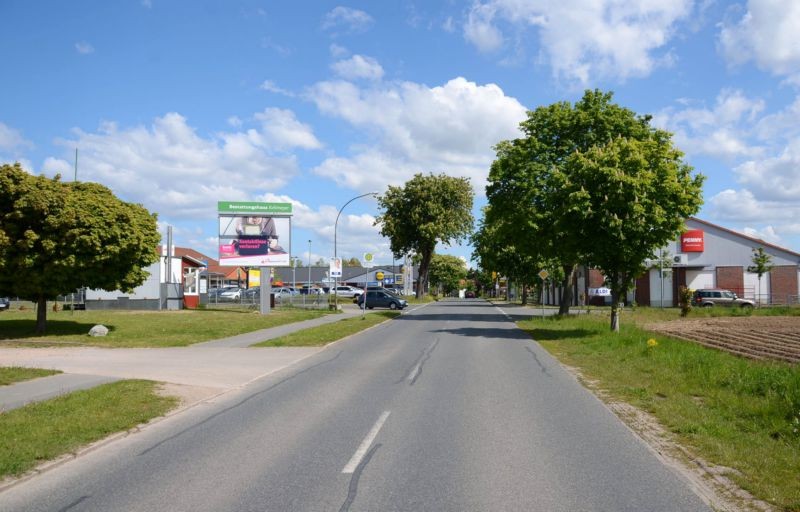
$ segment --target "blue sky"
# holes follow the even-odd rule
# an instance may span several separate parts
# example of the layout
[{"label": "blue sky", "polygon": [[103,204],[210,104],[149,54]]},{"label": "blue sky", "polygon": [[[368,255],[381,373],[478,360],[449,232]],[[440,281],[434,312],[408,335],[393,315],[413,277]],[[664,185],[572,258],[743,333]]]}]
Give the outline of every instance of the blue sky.
[{"label": "blue sky", "polygon": [[[315,260],[333,256],[333,227],[338,209],[352,197],[403,183],[419,171],[470,177],[476,192],[476,218],[484,201],[485,180],[497,141],[516,137],[526,110],[558,101],[579,99],[586,87],[614,91],[616,102],[654,118],[654,124],[669,129],[691,165],[707,176],[700,218],[800,252],[800,3],[795,0],[669,0],[516,0],[356,2],[180,1],[153,0],[60,2],[3,0],[0,4],[0,58],[5,72],[0,84],[0,162],[20,161],[28,171],[72,179],[75,148],[79,148],[78,179],[102,182],[125,200],[139,202],[158,214],[162,229],[172,224],[177,243],[216,256],[216,203],[220,200],[280,201],[294,203],[292,252],[305,260]],[[347,258],[373,252],[380,263],[392,260],[387,242],[373,225],[376,202],[368,197],[347,205],[338,223],[338,254]],[[438,247],[438,252],[470,257],[470,247]]]}]

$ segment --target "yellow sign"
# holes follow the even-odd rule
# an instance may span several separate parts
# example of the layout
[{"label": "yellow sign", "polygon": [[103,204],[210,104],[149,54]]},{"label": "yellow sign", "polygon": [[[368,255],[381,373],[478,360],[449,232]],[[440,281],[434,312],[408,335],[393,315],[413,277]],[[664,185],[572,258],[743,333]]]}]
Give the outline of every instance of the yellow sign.
[{"label": "yellow sign", "polygon": [[381,281],[384,279],[384,273],[382,272],[378,272],[375,274],[376,280]]},{"label": "yellow sign", "polygon": [[543,269],[538,274],[538,275],[542,280],[546,280],[549,276],[549,272],[548,271]]}]

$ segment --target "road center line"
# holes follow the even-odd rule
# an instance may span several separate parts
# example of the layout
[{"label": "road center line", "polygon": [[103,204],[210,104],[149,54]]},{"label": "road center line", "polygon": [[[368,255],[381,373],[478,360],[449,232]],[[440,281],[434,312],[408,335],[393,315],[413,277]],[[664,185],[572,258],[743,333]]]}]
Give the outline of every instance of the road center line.
[{"label": "road center line", "polygon": [[345,467],[343,468],[342,473],[345,474],[352,474],[355,470],[369,449],[389,415],[390,415],[390,411],[384,411],[379,418]]}]

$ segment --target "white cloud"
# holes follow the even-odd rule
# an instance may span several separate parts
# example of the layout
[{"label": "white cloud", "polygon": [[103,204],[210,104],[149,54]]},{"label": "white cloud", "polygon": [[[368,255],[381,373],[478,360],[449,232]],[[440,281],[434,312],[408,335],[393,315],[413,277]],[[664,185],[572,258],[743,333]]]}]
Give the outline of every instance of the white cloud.
[{"label": "white cloud", "polygon": [[242,124],[242,120],[236,115],[228,117],[227,122],[230,126],[237,128],[241,127],[243,123]]},{"label": "white cloud", "polygon": [[339,118],[363,130],[370,140],[351,148],[352,157],[334,156],[326,160],[314,170],[318,174],[333,179],[338,183],[362,191],[383,190],[389,184],[401,184],[418,172],[431,172],[470,177],[478,193],[482,193],[489,166],[494,157],[492,146],[501,140],[519,136],[518,125],[526,116],[526,109],[516,99],[506,96],[498,86],[491,84],[481,86],[462,78],[456,78],[441,86],[432,88],[412,82],[374,84],[363,88],[347,81],[331,81],[316,83],[308,92],[309,97],[323,113]]},{"label": "white cloud", "polygon": [[800,138],[792,139],[779,155],[756,160],[749,160],[738,166],[734,170],[738,182],[753,192],[758,198],[793,203],[800,199]]},{"label": "white cloud", "polygon": [[289,97],[294,97],[295,95],[294,93],[278,86],[277,83],[272,80],[266,80],[260,85],[260,89],[270,92],[278,94]]},{"label": "white cloud", "polygon": [[759,68],[777,75],[800,75],[800,39],[797,34],[800,29],[800,4],[795,0],[748,0],[747,10],[737,22],[723,22],[719,37],[721,50],[731,64],[738,65],[753,60]]},{"label": "white cloud", "polygon": [[667,108],[655,115],[653,121],[655,125],[673,132],[676,145],[688,154],[705,154],[730,160],[741,157],[755,156],[763,152],[764,148],[750,141],[750,132],[759,115],[765,108],[764,100],[757,99],[749,99],[740,90],[724,89],[718,95],[713,108],[700,107],[694,108],[690,107],[679,109]]},{"label": "white cloud", "polygon": [[670,55],[668,51],[662,56],[655,55],[656,50],[664,48],[673,34],[677,23],[688,18],[693,4],[692,0],[675,0],[664,2],[648,0],[529,0],[481,0],[475,2],[469,12],[464,27],[464,37],[482,51],[495,51],[501,48],[504,40],[503,27],[512,31],[523,31],[530,28],[538,30],[542,51],[556,77],[585,84],[596,78],[612,77],[624,80],[629,77],[646,76],[657,66],[670,63]]},{"label": "white cloud", "polygon": [[354,55],[348,59],[337,61],[330,66],[336,74],[346,79],[360,79],[379,80],[383,77],[384,71],[382,67],[377,60],[371,57],[359,55]]},{"label": "white cloud", "polygon": [[340,6],[334,7],[334,9],[327,13],[323,21],[322,27],[327,30],[336,29],[342,29],[347,32],[362,32],[368,29],[372,24],[374,20],[369,14],[361,10]]},{"label": "white cloud", "polygon": [[495,15],[496,10],[490,2],[486,4],[475,4],[469,13],[467,20],[464,26],[464,35],[465,39],[474,45],[482,52],[492,52],[497,50],[503,45],[503,37],[499,29],[494,26],[492,22]]},{"label": "white cloud", "polygon": [[19,131],[1,122],[0,123],[0,151],[15,152],[22,150],[34,148],[32,142],[25,139]]},{"label": "white cloud", "polygon": [[[368,214],[351,214],[344,211],[339,218],[338,226],[334,224],[339,209],[332,205],[320,205],[318,209],[314,209],[308,205],[287,195],[282,195],[267,193],[255,198],[259,201],[292,203],[292,227],[308,230],[314,234],[312,245],[312,250],[321,251],[320,247],[324,244],[331,251],[323,257],[332,257],[334,240],[336,238],[337,252],[339,256],[344,257],[360,256],[363,252],[372,252],[382,259],[391,258],[387,240],[380,236],[380,227],[374,226],[375,216]],[[307,257],[307,247],[306,240],[293,240],[293,253],[297,254],[304,250]],[[319,255],[312,255],[312,262],[316,261]],[[370,198],[364,198],[364,201],[375,201]],[[336,226],[336,236],[333,235]]]},{"label": "white cloud", "polygon": [[83,41],[75,43],[75,48],[78,53],[83,54],[89,54],[94,53],[95,50],[93,46],[87,42]]},{"label": "white cloud", "polygon": [[346,56],[349,52],[347,48],[338,44],[332,43],[329,47],[330,55],[336,58],[340,58]]},{"label": "white cloud", "polygon": [[743,232],[748,236],[770,243],[775,244],[779,243],[782,239],[778,234],[773,226],[767,225],[761,229],[753,228],[748,226],[743,228]]},{"label": "white cloud", "polygon": [[[212,217],[219,197],[234,200],[248,200],[261,191],[279,189],[298,171],[295,157],[275,156],[268,149],[270,134],[251,130],[244,132],[224,132],[208,139],[198,135],[182,116],[176,113],[169,113],[162,117],[156,118],[151,126],[119,127],[114,123],[104,123],[95,134],[74,129],[74,140],[60,140],[60,144],[71,151],[77,146],[80,150],[78,178],[84,181],[94,181],[105,184],[126,200],[140,202],[152,210],[171,218]],[[70,165],[67,160],[48,158],[44,164],[44,171],[52,174],[65,171]]]},{"label": "white cloud", "polygon": [[264,144],[270,146],[281,149],[286,148],[319,149],[323,146],[313,133],[313,131],[309,125],[299,122],[293,112],[289,110],[274,108],[267,108],[263,112],[255,114],[254,118],[262,123],[262,130],[267,140]]}]

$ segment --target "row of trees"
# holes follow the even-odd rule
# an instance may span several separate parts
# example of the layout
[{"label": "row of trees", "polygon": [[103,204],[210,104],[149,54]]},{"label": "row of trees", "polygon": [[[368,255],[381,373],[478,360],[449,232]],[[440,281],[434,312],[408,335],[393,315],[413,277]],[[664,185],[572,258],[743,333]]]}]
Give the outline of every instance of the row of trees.
[{"label": "row of trees", "polygon": [[654,252],[675,238],[683,230],[685,218],[697,213],[702,203],[703,175],[693,175],[693,169],[683,161],[683,153],[673,146],[670,133],[650,126],[651,116],[641,116],[612,102],[612,93],[588,90],[577,103],[561,102],[531,111],[520,126],[524,137],[500,142],[496,147],[496,158],[491,166],[487,191],[488,204],[473,239],[476,258],[484,269],[493,269],[524,285],[536,283],[535,273],[545,268],[561,282],[562,295],[559,313],[566,314],[572,301],[571,285],[578,264],[586,264],[603,272],[612,296],[611,330],[619,330],[619,302],[632,287],[635,279],[645,271],[645,260],[654,257]]},{"label": "row of trees", "polygon": [[[618,329],[617,304],[644,270],[644,261],[683,230],[684,219],[700,210],[703,176],[693,176],[680,151],[672,146],[670,133],[651,127],[650,120],[612,102],[612,94],[588,90],[578,103],[561,102],[531,111],[520,126],[523,137],[498,143],[486,190],[488,202],[477,232],[473,233],[473,193],[468,178],[417,174],[403,186],[391,186],[378,198],[379,214],[375,223],[389,240],[392,253],[398,256],[413,253],[420,268],[416,295],[420,298],[431,276],[446,293],[456,288],[466,276],[463,262],[456,257],[434,257],[437,244],[453,245],[471,238],[482,270],[500,272],[524,287],[535,283],[538,270],[545,268],[561,280],[563,294],[560,313],[567,313],[572,299],[570,285],[579,262],[602,270],[612,294],[612,329]],[[156,261],[159,239],[155,216],[139,205],[122,202],[105,187],[94,183],[69,183],[28,174],[17,164],[0,168],[0,290],[38,302],[37,331],[44,332],[47,299],[79,287],[130,290],[146,278],[144,268]],[[361,266],[356,257],[344,265]]]}]

